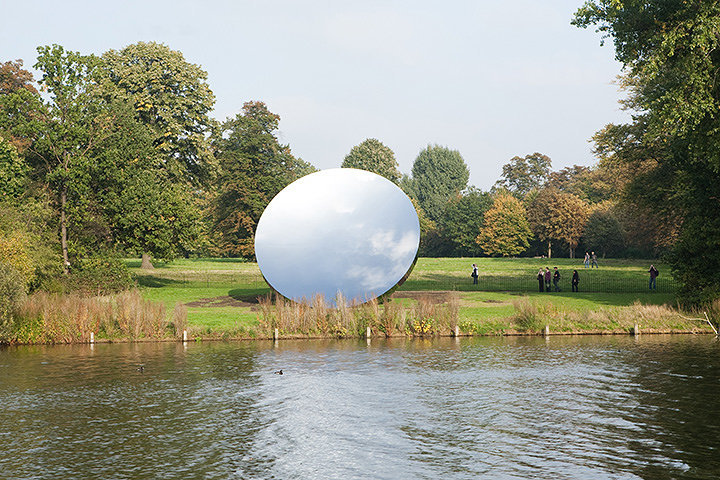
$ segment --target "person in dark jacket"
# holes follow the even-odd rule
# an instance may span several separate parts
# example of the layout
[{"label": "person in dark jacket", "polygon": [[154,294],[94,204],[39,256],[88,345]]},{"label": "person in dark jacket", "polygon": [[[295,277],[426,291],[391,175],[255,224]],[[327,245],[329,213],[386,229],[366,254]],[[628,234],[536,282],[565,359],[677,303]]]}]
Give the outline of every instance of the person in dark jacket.
[{"label": "person in dark jacket", "polygon": [[544,292],[544,274],[542,269],[541,267],[537,275],[537,279],[539,284],[539,292]]},{"label": "person in dark jacket", "polygon": [[473,279],[473,284],[478,284],[478,279],[479,275],[478,271],[478,267],[473,262],[472,267],[472,271],[471,276]]},{"label": "person in dark jacket", "polygon": [[577,271],[578,270],[574,270],[571,282],[572,290],[574,292],[578,292],[579,279],[579,275]]},{"label": "person in dark jacket", "polygon": [[546,268],[544,273],[545,289],[546,293],[551,291],[551,273],[548,266]]},{"label": "person in dark jacket", "polygon": [[554,267],[553,282],[555,291],[558,292],[560,291],[559,283],[561,276],[557,267]]},{"label": "person in dark jacket", "polygon": [[655,265],[651,265],[649,271],[650,276],[649,287],[650,290],[656,290],[656,279],[659,274],[659,271],[653,266]]}]

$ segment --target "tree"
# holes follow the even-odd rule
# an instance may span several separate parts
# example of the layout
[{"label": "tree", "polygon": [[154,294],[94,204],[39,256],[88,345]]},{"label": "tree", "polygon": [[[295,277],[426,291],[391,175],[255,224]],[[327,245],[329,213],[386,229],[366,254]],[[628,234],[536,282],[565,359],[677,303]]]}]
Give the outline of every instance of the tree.
[{"label": "tree", "polygon": [[553,189],[542,189],[528,206],[527,217],[533,232],[540,241],[547,242],[549,259],[552,255],[552,242],[565,242],[570,248],[570,257],[574,259],[574,250],[578,243],[586,223],[589,212],[587,204],[574,195],[560,192]]},{"label": "tree", "polygon": [[172,50],[165,45],[152,42],[138,42],[119,51],[111,50],[102,55],[106,95],[123,98],[134,106],[138,120],[149,127],[153,134],[153,142],[158,152],[164,159],[165,167],[174,180],[200,185],[209,180],[212,175],[213,159],[208,138],[214,123],[209,114],[214,105],[214,96],[207,82],[207,73],[198,66],[187,62],[181,52]]},{"label": "tree", "polygon": [[550,173],[551,165],[551,159],[545,155],[537,152],[522,157],[516,156],[503,166],[503,171],[501,179],[496,182],[495,189],[505,189],[518,197],[522,197],[532,190],[541,188],[547,180]]},{"label": "tree", "polygon": [[529,246],[529,239],[533,236],[525,215],[525,210],[521,202],[511,195],[503,193],[496,196],[491,207],[485,214],[484,224],[475,240],[489,256],[515,256],[526,250]]},{"label": "tree", "polygon": [[[186,61],[181,52],[173,50],[165,45],[152,42],[138,42],[119,51],[111,50],[103,54],[104,92],[107,98],[120,100],[133,105],[137,120],[150,130],[154,148],[163,161],[156,165],[165,171],[164,183],[170,182],[172,186],[169,191],[177,193],[186,192],[189,186],[197,188],[208,185],[215,173],[215,162],[210,147],[209,136],[215,123],[209,115],[214,105],[214,96],[207,82],[207,73],[198,66]],[[142,252],[143,268],[151,268],[150,257],[151,252]],[[186,209],[185,213],[194,219],[200,212]],[[148,240],[140,244],[157,245],[154,241]],[[144,181],[143,186],[150,188],[152,184]],[[193,202],[187,207],[198,208]]]},{"label": "tree", "polygon": [[469,177],[469,171],[464,160],[458,151],[436,145],[428,147],[420,152],[413,165],[412,174],[411,190],[429,219],[433,221],[439,221],[449,200],[466,188]]},{"label": "tree", "polygon": [[589,216],[585,227],[584,242],[588,249],[600,252],[603,258],[607,255],[616,255],[625,247],[624,235],[622,225],[612,210],[608,208],[595,208]]},{"label": "tree", "polygon": [[493,205],[493,198],[487,193],[483,193],[472,186],[468,191],[451,198],[447,205],[441,220],[441,234],[446,239],[452,249],[449,254],[457,256],[481,256],[483,252],[476,240],[478,234],[484,222],[485,213]]},{"label": "tree", "polygon": [[22,68],[22,60],[0,63],[0,128],[9,142],[22,154],[30,143],[29,137],[33,130],[32,125],[42,116],[42,101],[37,90],[33,84],[34,80],[32,75],[29,71]]},{"label": "tree", "polygon": [[[677,242],[673,248],[672,263],[675,277],[681,284],[680,294],[686,301],[699,302],[711,300],[720,296],[720,256],[706,254],[716,250],[720,233],[719,203],[720,187],[717,176],[720,171],[720,94],[716,77],[720,64],[720,2],[689,2],[681,0],[651,0],[644,2],[624,0],[592,0],[585,3],[576,13],[573,24],[585,28],[593,24],[606,37],[612,38],[618,60],[623,64],[625,73],[623,81],[630,94],[625,104],[637,112],[631,124],[618,127],[631,134],[634,142],[624,141],[616,152],[618,157],[643,173],[633,177],[628,188],[636,192],[634,201],[663,213],[668,226],[673,216],[682,221]],[[646,169],[638,168],[644,162]]]},{"label": "tree", "polygon": [[16,129],[23,131],[37,170],[43,172],[44,180],[55,193],[59,218],[59,224],[64,273],[69,274],[70,259],[68,251],[68,239],[69,211],[74,201],[82,199],[88,188],[89,150],[106,138],[110,118],[99,103],[95,101],[95,88],[94,74],[98,60],[92,56],[84,56],[76,52],[66,51],[59,45],[38,47],[39,55],[35,66],[43,75],[39,83],[49,96],[48,102],[39,105],[43,112],[35,119],[30,119]]},{"label": "tree", "polygon": [[370,138],[353,147],[342,163],[341,168],[353,168],[366,170],[380,175],[397,184],[399,182],[401,175],[398,169],[398,163],[392,150],[376,139]]},{"label": "tree", "polygon": [[280,144],[275,134],[281,117],[269,111],[263,102],[252,101],[244,104],[242,113],[224,123],[221,130],[215,139],[220,168],[217,186],[218,194],[213,205],[213,229],[219,239],[218,252],[227,255],[254,256],[254,234],[257,223],[266,206],[279,191],[297,178],[314,170],[309,164],[293,157],[288,146]]}]

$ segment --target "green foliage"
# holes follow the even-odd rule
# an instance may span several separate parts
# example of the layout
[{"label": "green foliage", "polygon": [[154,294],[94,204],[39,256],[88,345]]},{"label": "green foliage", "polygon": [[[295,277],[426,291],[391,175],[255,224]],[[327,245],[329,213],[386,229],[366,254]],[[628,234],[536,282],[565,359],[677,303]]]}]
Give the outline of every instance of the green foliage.
[{"label": "green foliage", "polygon": [[163,159],[165,168],[173,180],[201,184],[207,181],[213,173],[213,161],[207,136],[215,123],[208,115],[214,104],[214,96],[206,81],[208,74],[198,66],[187,62],[180,51],[171,50],[168,46],[152,42],[138,42],[119,51],[111,50],[102,55],[102,77],[104,94],[109,97],[122,99],[132,105],[139,121],[151,129],[154,146]]},{"label": "green foliage", "polygon": [[569,245],[572,256],[582,234],[589,214],[589,209],[586,203],[574,195],[560,192],[554,189],[542,189],[527,207],[527,217],[532,230],[539,240],[548,243],[548,257],[551,257],[551,248],[552,242],[563,242]]},{"label": "green foliage", "polygon": [[522,157],[516,156],[503,166],[503,173],[501,179],[497,181],[494,187],[496,189],[504,189],[520,197],[522,197],[532,190],[541,188],[547,181],[550,173],[551,165],[551,159],[545,155],[537,152]]},{"label": "green foliage", "polygon": [[720,256],[707,254],[718,250],[720,227],[717,217],[720,186],[717,177],[720,170],[720,92],[716,78],[720,63],[720,2],[690,2],[682,0],[652,0],[644,2],[625,0],[592,0],[585,3],[575,14],[574,24],[584,28],[593,25],[614,42],[617,59],[624,65],[624,84],[631,94],[625,104],[637,111],[632,124],[612,128],[604,136],[620,140],[613,143],[613,152],[618,160],[627,164],[633,174],[628,189],[634,192],[635,201],[649,210],[654,208],[663,221],[663,229],[671,229],[673,225],[681,224],[678,240],[673,253],[673,267],[682,283],[681,294],[688,302],[704,302],[718,296],[718,273],[720,269]]},{"label": "green foliage", "polygon": [[370,138],[353,147],[342,163],[341,168],[353,168],[366,170],[382,176],[397,184],[401,177],[398,167],[399,166],[393,151],[377,139]]},{"label": "green foliage", "polygon": [[82,259],[77,263],[66,282],[66,287],[68,291],[99,295],[103,295],[127,290],[134,286],[130,271],[120,259],[116,258],[109,252],[104,252],[97,256]]},{"label": "green foliage", "polygon": [[446,238],[451,250],[450,254],[457,256],[479,256],[484,252],[475,240],[483,224],[486,211],[492,206],[493,200],[490,195],[474,188],[470,188],[466,193],[457,195],[451,199],[447,205],[441,220],[441,226],[442,236]]},{"label": "green foliage", "polygon": [[25,283],[21,274],[4,262],[0,262],[0,342],[4,339],[12,328],[15,313],[18,309],[25,298]]},{"label": "green foliage", "polygon": [[623,249],[625,245],[623,228],[614,212],[609,209],[595,209],[589,216],[583,235],[585,246],[590,250],[599,252],[603,257],[608,256],[617,256]]},{"label": "green foliage", "polygon": [[61,264],[55,249],[57,242],[52,226],[48,225],[52,218],[53,214],[46,201],[31,197],[27,197],[18,203],[0,201],[0,259],[20,274],[27,289],[32,290],[39,288],[52,277],[58,274]]},{"label": "green foliage", "polygon": [[476,240],[487,255],[496,256],[515,256],[527,250],[532,233],[527,221],[524,208],[520,202],[512,196],[507,194],[500,194],[495,197],[492,207],[485,213],[484,223]]},{"label": "green foliage", "polygon": [[24,161],[24,159],[18,156],[16,148],[6,140],[0,137],[0,200],[10,198],[17,198],[24,191],[27,180],[27,176],[28,168]]},{"label": "green foliage", "polygon": [[413,165],[412,172],[412,181],[409,189],[417,200],[429,219],[436,221],[440,219],[449,200],[467,187],[469,172],[464,160],[458,151],[434,145],[428,147],[419,153]]},{"label": "green foliage", "polygon": [[280,144],[275,134],[281,117],[269,111],[263,102],[246,102],[243,107],[243,113],[225,122],[215,140],[220,169],[217,185],[218,193],[213,206],[213,233],[217,235],[218,253],[226,256],[254,256],[254,234],[257,223],[265,207],[280,190],[297,178],[313,170],[312,166],[293,157],[288,146]]}]

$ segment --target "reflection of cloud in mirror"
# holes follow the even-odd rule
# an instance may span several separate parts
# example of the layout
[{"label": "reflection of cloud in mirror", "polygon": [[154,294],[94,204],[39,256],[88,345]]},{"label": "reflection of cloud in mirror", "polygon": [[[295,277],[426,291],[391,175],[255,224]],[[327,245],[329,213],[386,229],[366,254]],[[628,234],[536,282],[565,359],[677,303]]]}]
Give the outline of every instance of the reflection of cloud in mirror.
[{"label": "reflection of cloud in mirror", "polygon": [[258,223],[255,240],[256,255],[261,271],[271,286],[286,297],[298,300],[321,294],[327,299],[334,299],[339,292],[348,299],[365,300],[384,293],[393,287],[411,269],[419,243],[420,233],[417,215],[408,197],[392,182],[373,173],[354,169],[331,169],[312,174],[295,181],[278,194],[269,204]]}]

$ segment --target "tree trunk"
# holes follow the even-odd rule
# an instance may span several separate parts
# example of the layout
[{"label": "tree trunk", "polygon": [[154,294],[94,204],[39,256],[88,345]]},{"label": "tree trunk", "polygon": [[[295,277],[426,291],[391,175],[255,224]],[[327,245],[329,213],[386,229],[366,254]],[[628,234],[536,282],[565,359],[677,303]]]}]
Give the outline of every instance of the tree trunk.
[{"label": "tree trunk", "polygon": [[551,241],[548,241],[548,257],[549,259],[552,258],[551,255]]},{"label": "tree trunk", "polygon": [[155,268],[154,267],[151,261],[151,257],[149,253],[143,253],[141,259],[141,269],[151,270]]},{"label": "tree trunk", "polygon": [[569,249],[569,254],[571,259],[572,259],[576,258],[574,256],[574,249],[575,248],[571,247]]},{"label": "tree trunk", "polygon": [[69,267],[70,265],[68,253],[67,230],[66,210],[67,200],[67,187],[62,188],[60,202],[60,215],[61,237],[61,245],[63,261],[63,273],[67,276],[69,273]]}]

